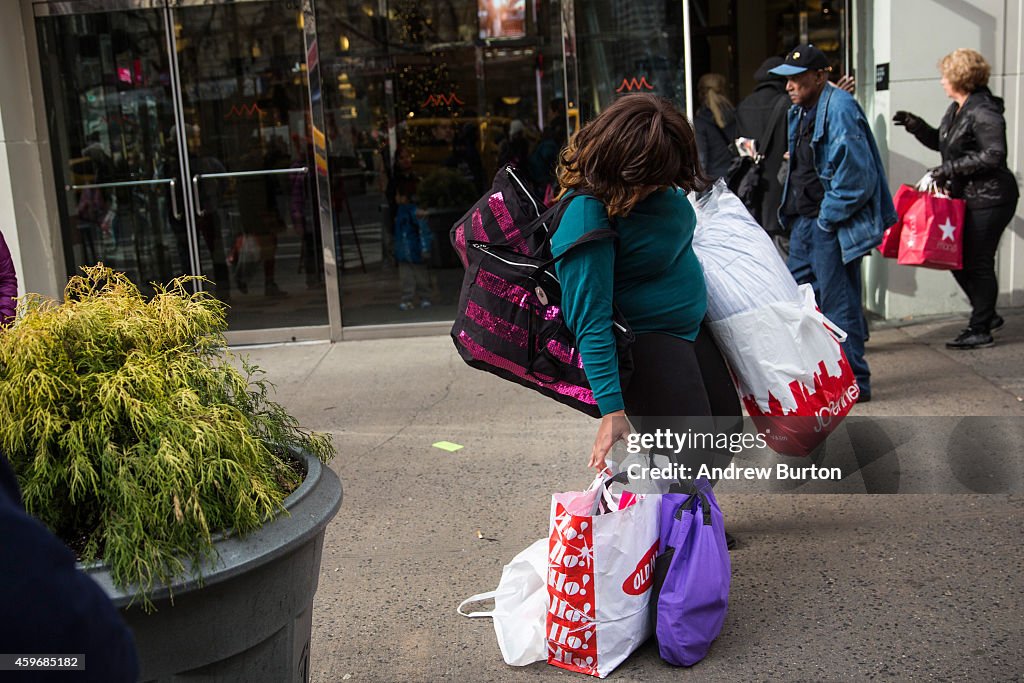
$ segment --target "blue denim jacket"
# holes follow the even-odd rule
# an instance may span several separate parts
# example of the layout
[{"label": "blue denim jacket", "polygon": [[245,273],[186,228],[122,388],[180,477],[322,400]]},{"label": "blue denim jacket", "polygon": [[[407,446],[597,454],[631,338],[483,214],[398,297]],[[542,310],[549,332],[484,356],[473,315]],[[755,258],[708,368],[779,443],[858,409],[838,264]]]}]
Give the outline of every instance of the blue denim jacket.
[{"label": "blue denim jacket", "polygon": [[[814,133],[811,144],[816,170],[825,191],[817,221],[818,227],[829,232],[837,232],[844,264],[864,255],[880,243],[884,230],[896,222],[897,218],[879,152],[865,116],[859,105],[851,95],[835,87],[827,86],[818,101]],[[794,143],[800,118],[800,106],[792,106],[788,113],[789,155],[795,157]],[[787,174],[783,197],[787,196],[790,178]],[[785,224],[785,217],[780,208],[780,223]]]}]

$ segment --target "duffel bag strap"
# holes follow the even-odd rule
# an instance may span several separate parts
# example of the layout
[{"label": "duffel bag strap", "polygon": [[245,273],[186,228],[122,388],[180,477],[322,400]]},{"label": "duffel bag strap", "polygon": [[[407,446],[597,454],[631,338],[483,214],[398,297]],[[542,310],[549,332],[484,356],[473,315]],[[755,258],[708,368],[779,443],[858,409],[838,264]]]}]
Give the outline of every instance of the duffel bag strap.
[{"label": "duffel bag strap", "polygon": [[575,249],[585,244],[593,241],[610,239],[616,241],[618,240],[618,233],[613,229],[607,228],[603,228],[586,232],[580,237],[566,248],[560,255],[549,260],[541,264],[537,267],[537,271],[545,271],[557,262],[561,260],[568,254]]}]

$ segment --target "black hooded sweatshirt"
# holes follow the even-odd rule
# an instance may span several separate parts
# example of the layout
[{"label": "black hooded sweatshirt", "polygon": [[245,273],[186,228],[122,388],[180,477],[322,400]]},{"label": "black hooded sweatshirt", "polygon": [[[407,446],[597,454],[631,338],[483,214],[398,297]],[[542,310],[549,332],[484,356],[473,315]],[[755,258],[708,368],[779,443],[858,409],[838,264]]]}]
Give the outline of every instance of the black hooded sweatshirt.
[{"label": "black hooded sweatshirt", "polygon": [[23,508],[16,479],[4,455],[0,452],[0,652],[28,656],[51,655],[84,655],[85,671],[39,672],[12,675],[11,681],[73,681],[77,683],[134,683],[139,678],[139,663],[132,634],[100,586],[76,568],[74,554],[39,521],[27,515]]},{"label": "black hooded sweatshirt", "polygon": [[[783,186],[778,177],[784,154],[788,148],[786,113],[790,107],[790,99],[785,90],[785,79],[766,74],[766,79],[759,83],[753,92],[740,102],[736,110],[738,136],[757,139],[758,152],[765,156],[762,162],[762,176],[765,186],[760,214],[754,217],[769,234],[783,233],[778,217],[778,211],[782,201]],[[774,117],[774,132],[769,136],[768,128]]]}]

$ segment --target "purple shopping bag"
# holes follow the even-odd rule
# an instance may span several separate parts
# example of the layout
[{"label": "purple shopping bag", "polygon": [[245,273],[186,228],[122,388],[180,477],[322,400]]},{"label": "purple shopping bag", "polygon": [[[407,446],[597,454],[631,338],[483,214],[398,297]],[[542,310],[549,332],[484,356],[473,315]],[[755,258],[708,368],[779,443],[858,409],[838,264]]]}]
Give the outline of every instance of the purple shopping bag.
[{"label": "purple shopping bag", "polygon": [[714,639],[719,635],[726,616],[731,572],[731,565],[725,537],[723,516],[707,479],[699,479],[694,482],[696,490],[694,495],[669,493],[663,495],[660,510],[660,554],[656,560],[652,602],[655,633],[662,659],[674,665],[692,666],[705,657]]}]

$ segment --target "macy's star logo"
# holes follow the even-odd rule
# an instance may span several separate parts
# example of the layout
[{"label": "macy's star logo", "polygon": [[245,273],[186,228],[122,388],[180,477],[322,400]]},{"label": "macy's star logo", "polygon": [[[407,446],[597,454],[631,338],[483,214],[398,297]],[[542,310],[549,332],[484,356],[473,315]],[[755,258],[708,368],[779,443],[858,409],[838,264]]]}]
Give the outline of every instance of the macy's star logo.
[{"label": "macy's star logo", "polygon": [[955,241],[955,234],[956,228],[947,217],[945,223],[941,224],[939,227],[942,232],[942,240]]}]

